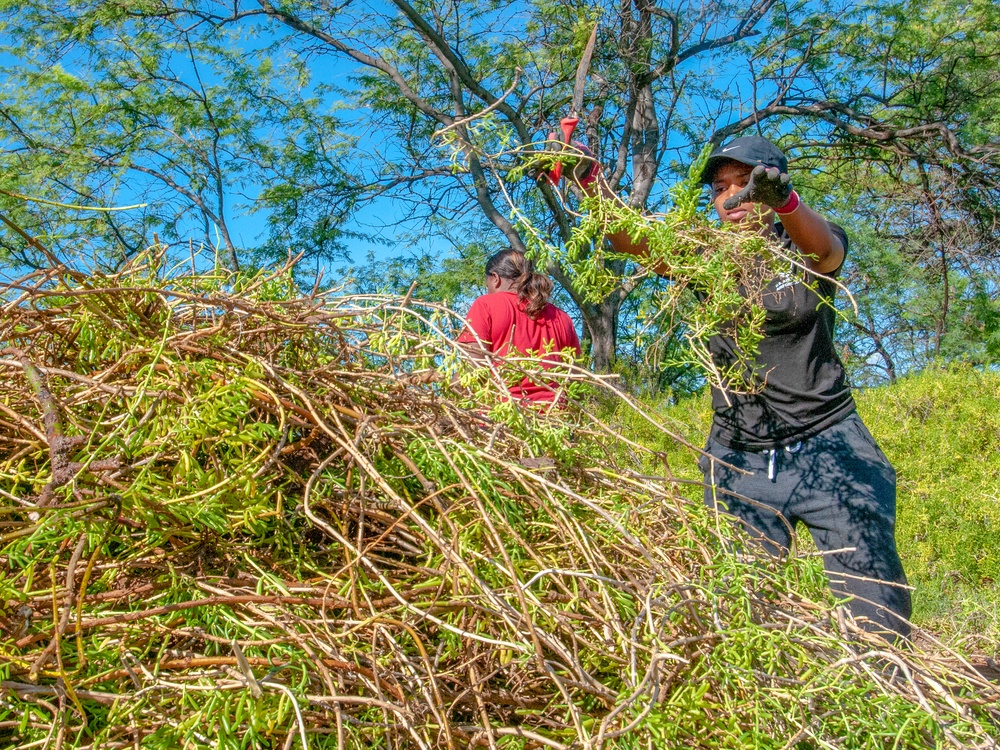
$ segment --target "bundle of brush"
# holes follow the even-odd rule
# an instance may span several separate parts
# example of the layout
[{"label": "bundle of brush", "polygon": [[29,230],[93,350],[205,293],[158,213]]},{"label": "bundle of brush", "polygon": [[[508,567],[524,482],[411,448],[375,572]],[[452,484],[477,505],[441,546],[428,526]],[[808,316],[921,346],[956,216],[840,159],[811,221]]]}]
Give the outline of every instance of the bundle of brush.
[{"label": "bundle of brush", "polygon": [[[446,309],[405,298],[299,296],[288,269],[257,276],[168,272],[151,253],[116,275],[83,275],[58,267],[3,286],[0,357],[0,734],[7,746],[80,748],[473,747],[866,747],[987,746],[998,720],[996,691],[968,676],[949,655],[896,651],[836,618],[817,562],[735,559],[729,527],[680,495],[668,467],[597,420],[577,391],[604,386],[577,368],[545,374],[570,396],[567,410],[525,413],[497,396],[506,380],[503,370],[467,364],[451,344],[459,321]],[[515,380],[533,365],[512,361]]]}]

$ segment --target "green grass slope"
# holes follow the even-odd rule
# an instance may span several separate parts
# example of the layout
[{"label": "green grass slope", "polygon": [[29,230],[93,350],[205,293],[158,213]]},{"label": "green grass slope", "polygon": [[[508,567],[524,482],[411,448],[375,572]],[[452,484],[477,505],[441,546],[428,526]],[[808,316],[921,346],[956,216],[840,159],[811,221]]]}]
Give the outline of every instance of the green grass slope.
[{"label": "green grass slope", "polygon": [[890,387],[869,390],[858,396],[859,410],[897,470],[898,482],[897,540],[911,583],[916,586],[914,620],[951,640],[997,655],[1000,638],[1000,373],[983,372],[964,365],[935,369],[905,378]]}]

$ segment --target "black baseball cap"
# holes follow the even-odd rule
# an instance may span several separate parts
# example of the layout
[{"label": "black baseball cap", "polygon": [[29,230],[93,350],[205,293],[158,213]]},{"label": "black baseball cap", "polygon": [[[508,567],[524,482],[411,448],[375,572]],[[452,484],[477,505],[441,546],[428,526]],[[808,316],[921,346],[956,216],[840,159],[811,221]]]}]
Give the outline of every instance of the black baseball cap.
[{"label": "black baseball cap", "polygon": [[710,184],[714,173],[719,164],[727,159],[754,166],[761,165],[768,167],[776,167],[782,172],[787,172],[788,162],[783,152],[767,139],[759,136],[746,136],[736,138],[716,148],[711,154],[701,175],[701,183]]}]

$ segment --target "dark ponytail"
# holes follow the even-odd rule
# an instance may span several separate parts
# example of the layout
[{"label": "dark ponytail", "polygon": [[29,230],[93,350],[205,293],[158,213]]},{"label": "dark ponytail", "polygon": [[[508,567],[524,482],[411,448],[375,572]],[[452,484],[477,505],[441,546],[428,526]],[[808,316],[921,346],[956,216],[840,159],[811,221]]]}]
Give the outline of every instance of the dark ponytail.
[{"label": "dark ponytail", "polygon": [[532,262],[521,253],[510,247],[493,255],[486,263],[486,275],[497,273],[501,278],[513,281],[519,298],[525,305],[525,313],[532,319],[538,318],[545,309],[553,289],[553,284],[550,278],[543,274],[534,273]]}]

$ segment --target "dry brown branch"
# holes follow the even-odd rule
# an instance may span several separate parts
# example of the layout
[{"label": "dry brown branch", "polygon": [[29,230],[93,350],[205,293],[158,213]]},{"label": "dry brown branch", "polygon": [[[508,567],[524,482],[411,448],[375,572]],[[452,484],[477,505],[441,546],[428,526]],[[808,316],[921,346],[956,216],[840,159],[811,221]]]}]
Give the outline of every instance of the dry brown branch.
[{"label": "dry brown branch", "polygon": [[[369,296],[266,299],[267,283],[248,282],[254,294],[232,295],[195,277],[156,278],[152,261],[140,271],[87,278],[85,289],[57,274],[31,277],[7,288],[0,340],[7,356],[0,385],[0,581],[9,592],[0,604],[0,657],[10,679],[0,683],[1,699],[48,720],[54,738],[87,737],[76,746],[135,747],[157,731],[183,743],[207,743],[211,716],[186,726],[185,694],[210,694],[229,722],[247,690],[261,714],[277,716],[279,699],[295,707],[272,745],[293,747],[304,733],[319,746],[468,747],[609,748],[626,737],[652,743],[654,723],[702,714],[713,728],[687,743],[724,746],[725,700],[787,707],[760,718],[804,743],[836,743],[830,721],[802,721],[799,698],[821,705],[853,699],[920,710],[946,746],[988,746],[982,722],[999,694],[983,676],[945,650],[898,652],[846,623],[843,636],[822,590],[800,590],[799,568],[765,558],[736,562],[726,548],[737,540],[682,494],[685,487],[656,456],[600,419],[596,410],[575,398],[580,385],[613,391],[613,383],[576,366],[545,375],[526,360],[455,366],[466,388],[411,375],[436,370],[463,356],[452,340],[462,321],[444,308],[416,300]],[[569,409],[525,414],[503,407],[503,383],[526,376],[548,378],[571,397]],[[118,706],[115,722],[80,727],[80,705]],[[708,685],[710,699],[685,708],[690,685]],[[636,416],[681,443],[649,413]],[[239,732],[259,731],[244,715]]]}]

